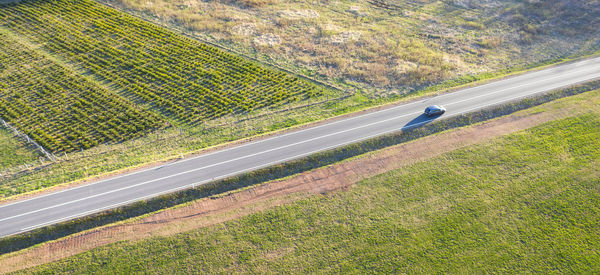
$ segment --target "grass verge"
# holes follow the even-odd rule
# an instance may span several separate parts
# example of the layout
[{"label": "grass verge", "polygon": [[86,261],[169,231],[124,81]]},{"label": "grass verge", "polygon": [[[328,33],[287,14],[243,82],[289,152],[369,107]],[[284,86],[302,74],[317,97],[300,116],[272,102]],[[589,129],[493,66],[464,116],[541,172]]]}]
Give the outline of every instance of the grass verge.
[{"label": "grass verge", "polygon": [[16,138],[14,134],[4,128],[0,127],[0,167],[9,167],[26,163],[37,160],[41,155],[36,151],[28,146],[23,140]]}]

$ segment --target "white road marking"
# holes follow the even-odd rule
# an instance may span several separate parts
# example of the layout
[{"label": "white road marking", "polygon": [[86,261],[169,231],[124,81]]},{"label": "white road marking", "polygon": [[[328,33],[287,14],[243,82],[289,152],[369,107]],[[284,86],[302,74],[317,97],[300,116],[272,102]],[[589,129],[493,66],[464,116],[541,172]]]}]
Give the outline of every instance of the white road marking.
[{"label": "white road marking", "polygon": [[[284,159],[257,166],[250,168],[244,169],[217,177],[201,181],[160,192],[129,200],[128,201],[100,208],[84,212],[67,217],[47,222],[33,226],[21,229],[20,232],[26,231],[67,220],[78,217],[81,217],[89,214],[101,212],[101,211],[128,204],[129,203],[166,194],[180,190],[196,186],[242,173],[255,170],[291,160],[307,156],[317,152],[320,152],[350,144],[401,130],[405,128],[410,128],[425,124],[439,118],[439,117],[403,127],[399,129],[388,130],[362,138],[323,148]],[[470,112],[474,110],[479,109],[520,98],[524,98],[547,90],[541,90],[530,94],[513,97],[504,100],[489,104],[472,108],[462,112],[444,116],[447,118]],[[6,236],[8,236],[19,233],[17,232]]]},{"label": "white road marking", "polygon": [[[173,163],[150,168],[102,180],[96,182],[62,190],[7,204],[0,205],[0,209],[10,206],[46,197],[81,188],[88,187],[105,182],[126,177],[156,169],[210,156],[214,154],[227,152],[231,150],[238,149],[248,146],[258,144],[287,136],[296,134],[336,124],[387,112],[414,104],[423,102],[419,100],[381,110],[339,120],[309,128],[298,130],[256,141],[246,143],[236,146],[204,154],[191,158],[186,159]],[[455,92],[443,94],[439,96],[430,98],[431,99],[438,99],[447,96],[453,96],[457,94],[466,92],[475,89],[479,89],[486,86],[496,84],[501,81],[508,80],[517,81],[521,78],[529,78],[533,75],[548,73],[558,69],[573,67],[579,67],[576,69],[583,69],[580,67],[592,62],[600,62],[600,58],[592,58],[575,63],[565,64],[536,71],[521,75],[518,75],[512,78],[495,81],[478,86],[471,87],[459,90]],[[528,83],[514,87],[506,88],[509,89],[529,85]],[[559,78],[565,76],[563,75],[549,79],[552,79]],[[455,102],[444,105],[451,105],[460,102]],[[549,80],[548,79],[536,82],[543,82]],[[494,92],[495,94],[506,89]],[[469,100],[480,97],[480,96],[468,99]],[[481,96],[489,95],[489,93]],[[574,74],[579,72],[569,73]]]},{"label": "white road marking", "polygon": [[136,187],[158,181],[186,174],[220,165],[255,156],[278,150],[324,138],[342,133],[351,131],[362,128],[367,127],[403,117],[413,115],[421,112],[411,113],[368,124],[321,136],[282,146],[259,152],[217,163],[193,169],[182,172],[159,178],[135,184],[105,192],[81,198],[75,200],[54,205],[13,216],[0,219],[0,222],[19,217],[39,212],[58,207],[97,197],[104,195],[113,193]]},{"label": "white road marking", "polygon": [[[281,163],[290,160],[306,156],[314,153],[349,144],[381,135],[418,126],[429,122],[436,119],[430,119],[425,121],[405,126],[399,129],[388,130],[365,137],[323,148],[291,157],[246,169],[241,170],[214,178],[182,186],[150,195],[136,198],[120,203],[105,207],[99,208],[56,220],[36,225],[31,227],[24,228],[20,231],[26,231],[35,228],[54,223],[85,215],[115,207],[120,205],[124,205],[136,201],[160,195],[206,183],[212,181],[248,171],[254,170],[269,166],[276,163]],[[269,140],[310,130],[334,124],[348,121],[376,114],[380,114],[394,109],[417,103],[423,103],[420,101],[416,101],[411,103],[395,106],[395,107],[350,118],[341,120],[311,128],[304,129],[296,132],[291,132],[280,136],[276,136],[255,142],[250,143],[220,151],[216,151],[209,154],[199,156],[188,160],[196,159],[217,153],[224,152],[233,149],[240,148],[245,146],[263,142]],[[446,117],[450,117],[469,112],[476,109],[480,109],[489,106],[513,100],[519,98],[524,98],[545,91],[556,89],[557,87],[537,91],[523,95],[512,97],[511,98],[480,106],[469,109],[460,113],[444,116]],[[373,123],[359,127],[355,127],[356,129],[366,127],[380,123],[386,122],[395,119],[406,116],[411,114],[400,116]],[[582,79],[572,83],[558,86],[558,87],[562,87],[575,84],[580,82],[589,81],[600,76],[595,75],[591,78]],[[121,177],[128,176],[157,168],[156,167],[121,176],[106,180],[113,180]],[[476,87],[470,88],[449,94],[444,94],[443,96],[454,94],[468,90],[482,87],[481,85]],[[339,132],[312,139],[313,140],[349,131],[352,130],[345,130]],[[258,153],[255,155],[295,145],[293,144],[273,149]],[[466,100],[462,100],[461,102],[472,100],[482,96],[477,96]],[[533,84],[532,83],[516,86],[519,87]],[[208,168],[209,166],[196,169],[195,170]],[[101,193],[90,197],[94,197],[102,195]],[[457,102],[447,104],[449,105],[459,103]],[[20,201],[9,205],[10,205],[12,205],[24,201]],[[10,217],[0,220],[0,221],[12,218]],[[299,142],[298,144],[308,142],[308,141]],[[496,82],[485,84],[487,85],[496,83]],[[180,174],[188,173],[190,171],[187,171]],[[549,78],[551,79],[555,79],[560,77]],[[161,179],[157,179],[150,182],[153,182]],[[231,161],[227,161],[220,164],[226,163]],[[0,208],[4,207],[8,205],[3,205]],[[591,62],[591,60],[587,60],[586,62]],[[559,67],[554,67],[552,69],[556,69]],[[516,88],[517,87],[512,87],[508,89]],[[493,92],[498,94],[499,91]],[[576,64],[576,66],[580,66],[580,64]],[[93,184],[100,183],[99,181]],[[69,190],[76,189],[75,187]],[[535,73],[541,73],[541,71]],[[537,82],[543,82],[542,80]],[[243,157],[237,159],[243,159]],[[22,216],[21,214],[16,216]],[[111,192],[105,192],[108,193],[113,193]],[[56,192],[56,194],[61,192]],[[38,211],[33,211],[33,213]],[[93,185],[91,184],[86,186]],[[68,190],[64,190],[63,192]],[[439,98],[441,97],[434,97]]]},{"label": "white road marking", "polygon": [[[311,151],[291,157],[261,165],[241,170],[217,177],[213,179],[209,179],[175,188],[150,195],[136,198],[117,204],[88,211],[57,220],[49,222],[23,229],[28,230],[63,220],[67,220],[71,218],[86,215],[90,213],[94,213],[117,206],[127,204],[131,202],[148,198],[199,185],[219,179],[225,178],[248,171],[256,170],[265,167],[310,155],[319,152],[324,151],[389,133],[395,132],[407,128],[412,128],[432,121],[438,118],[434,118],[425,121],[410,125],[406,125],[400,128],[388,130],[357,139]],[[416,114],[422,112],[418,112],[395,117],[380,121],[330,134],[268,150],[219,163],[199,168],[160,178],[130,186],[106,192],[64,203],[9,217],[0,220],[2,221],[46,210],[72,203],[116,192],[172,177],[204,169],[261,154],[289,147],[311,141],[370,126],[382,123],[403,117]],[[546,91],[551,90],[552,89],[539,89],[534,92],[487,104],[469,109],[459,113],[444,116],[447,118],[470,112],[470,111],[513,100],[518,98],[522,98]],[[590,78],[582,79],[569,85],[590,80],[600,77],[600,73]]]},{"label": "white road marking", "polygon": [[[517,88],[519,88],[536,84],[543,82],[560,78],[564,78],[568,76],[573,75],[580,74],[580,72],[571,72],[573,73],[563,74],[559,77],[556,77],[528,83],[504,89],[489,93],[487,93],[477,96],[470,97],[470,98],[457,101],[445,104],[443,104],[448,106],[468,101],[487,96],[495,94],[509,90]],[[592,77],[586,77],[584,80],[597,78],[599,76],[593,75],[598,73],[591,73]],[[562,87],[566,85],[558,85],[558,87]],[[541,91],[545,91],[549,89],[544,89]],[[572,83],[568,85],[572,85],[574,83]],[[549,88],[552,89],[557,89],[555,88]]]}]

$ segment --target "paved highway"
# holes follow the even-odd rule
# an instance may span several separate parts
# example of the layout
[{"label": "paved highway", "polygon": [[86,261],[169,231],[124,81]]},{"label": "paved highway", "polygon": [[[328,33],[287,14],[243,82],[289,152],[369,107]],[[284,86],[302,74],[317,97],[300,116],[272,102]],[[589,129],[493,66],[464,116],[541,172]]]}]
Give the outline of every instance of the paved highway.
[{"label": "paved highway", "polygon": [[600,78],[600,57],[537,71],[471,88],[466,89],[340,120],[314,127],[295,131],[225,149],[169,164],[41,196],[0,206],[0,236],[7,236],[97,212],[133,202],[197,185],[306,156],[321,151],[352,143],[377,136],[424,124],[432,120],[421,115],[425,107],[434,104],[439,104],[447,107],[447,113],[437,119],[453,116],[490,106],[545,92],[573,84]]}]

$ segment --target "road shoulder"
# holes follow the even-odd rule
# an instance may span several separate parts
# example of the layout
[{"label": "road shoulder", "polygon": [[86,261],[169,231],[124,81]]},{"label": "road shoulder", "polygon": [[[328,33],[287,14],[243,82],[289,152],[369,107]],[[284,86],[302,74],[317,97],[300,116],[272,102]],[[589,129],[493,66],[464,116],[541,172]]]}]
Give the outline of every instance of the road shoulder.
[{"label": "road shoulder", "polygon": [[523,130],[554,120],[579,115],[587,110],[582,104],[592,104],[600,102],[600,89],[592,92],[555,101],[493,120],[457,129],[451,130],[363,155],[324,167],[305,172],[292,176],[220,195],[199,200],[144,216],[93,229],[13,253],[0,256],[0,273],[10,272],[54,261],[92,249],[119,241],[135,241],[156,236],[167,236],[228,221],[309,196],[347,189],[358,181],[426,159],[431,158],[470,145],[488,142],[497,137]]}]

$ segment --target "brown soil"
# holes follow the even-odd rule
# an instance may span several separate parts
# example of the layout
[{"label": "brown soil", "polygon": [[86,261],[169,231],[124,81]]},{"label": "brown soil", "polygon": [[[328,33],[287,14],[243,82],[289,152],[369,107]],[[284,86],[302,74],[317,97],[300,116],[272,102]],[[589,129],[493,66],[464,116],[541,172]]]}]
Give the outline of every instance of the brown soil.
[{"label": "brown soil", "polygon": [[555,111],[533,114],[519,114],[502,118],[474,126],[454,130],[384,149],[333,165],[305,172],[289,178],[270,182],[250,188],[217,197],[205,198],[179,208],[168,209],[146,217],[94,229],[41,245],[37,247],[17,252],[0,257],[0,273],[5,273],[54,261],[101,246],[119,241],[133,241],[145,238],[170,235],[231,220],[275,206],[291,202],[310,195],[346,189],[358,181],[393,169],[397,169],[420,160],[433,157],[472,144],[484,142],[498,136],[508,134],[559,118],[569,116],[566,110],[553,110]]}]

